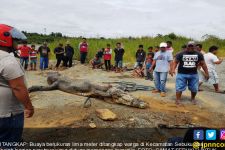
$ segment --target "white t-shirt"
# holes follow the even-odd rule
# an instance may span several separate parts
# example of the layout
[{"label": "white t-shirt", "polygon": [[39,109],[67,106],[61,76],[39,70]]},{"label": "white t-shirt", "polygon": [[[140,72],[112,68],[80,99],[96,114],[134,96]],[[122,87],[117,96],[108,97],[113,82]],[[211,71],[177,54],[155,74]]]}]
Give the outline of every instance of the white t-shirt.
[{"label": "white t-shirt", "polygon": [[208,71],[211,72],[216,70],[215,63],[215,62],[219,61],[218,57],[212,53],[210,52],[209,52],[205,54],[204,57],[206,64],[208,68]]},{"label": "white t-shirt", "polygon": [[22,67],[15,57],[4,51],[0,50],[0,118],[10,117],[13,114],[17,114],[22,113],[24,109],[22,103],[18,101],[13,92],[10,86],[8,81],[11,80],[15,79],[19,77],[23,77],[25,73]]}]

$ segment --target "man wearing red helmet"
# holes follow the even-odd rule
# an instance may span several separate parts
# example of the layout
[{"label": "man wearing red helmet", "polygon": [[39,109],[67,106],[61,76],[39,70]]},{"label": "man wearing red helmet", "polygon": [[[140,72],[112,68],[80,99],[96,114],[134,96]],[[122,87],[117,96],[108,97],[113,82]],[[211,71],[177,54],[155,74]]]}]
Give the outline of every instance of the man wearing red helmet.
[{"label": "man wearing red helmet", "polygon": [[29,96],[27,88],[25,84],[24,71],[20,63],[16,60],[14,56],[8,54],[15,51],[17,47],[17,43],[22,40],[26,40],[26,36],[15,28],[2,24],[0,24],[0,142],[17,142],[21,140],[22,133],[24,124],[24,115],[28,118],[33,116],[34,110],[31,102]]}]

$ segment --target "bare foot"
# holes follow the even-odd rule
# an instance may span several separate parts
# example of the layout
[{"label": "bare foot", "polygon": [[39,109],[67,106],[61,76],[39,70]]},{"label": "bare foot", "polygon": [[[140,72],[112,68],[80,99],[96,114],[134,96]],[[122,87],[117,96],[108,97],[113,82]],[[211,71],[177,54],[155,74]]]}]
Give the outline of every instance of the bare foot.
[{"label": "bare foot", "polygon": [[180,100],[176,100],[175,103],[177,106],[181,106]]},{"label": "bare foot", "polygon": [[197,105],[197,101],[196,100],[192,100],[190,101],[194,104],[192,105]]}]

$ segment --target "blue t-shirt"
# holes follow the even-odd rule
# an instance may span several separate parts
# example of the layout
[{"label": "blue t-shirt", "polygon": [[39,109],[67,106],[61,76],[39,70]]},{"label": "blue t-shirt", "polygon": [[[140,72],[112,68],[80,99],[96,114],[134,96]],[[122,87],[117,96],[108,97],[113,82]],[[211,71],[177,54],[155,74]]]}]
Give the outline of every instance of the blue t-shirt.
[{"label": "blue t-shirt", "polygon": [[167,51],[163,52],[160,51],[156,53],[153,59],[156,61],[156,65],[154,71],[159,72],[168,72],[169,70],[169,62],[173,60],[173,56],[171,52]]}]

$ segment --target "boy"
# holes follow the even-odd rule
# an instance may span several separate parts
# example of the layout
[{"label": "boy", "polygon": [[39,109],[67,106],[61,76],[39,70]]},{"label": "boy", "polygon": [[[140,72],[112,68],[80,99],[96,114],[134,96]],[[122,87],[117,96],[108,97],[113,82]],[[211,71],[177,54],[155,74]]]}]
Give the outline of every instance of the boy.
[{"label": "boy", "polygon": [[39,51],[35,50],[35,45],[31,45],[30,56],[30,66],[31,70],[37,71],[36,70],[37,58],[37,54],[38,52]]},{"label": "boy", "polygon": [[79,47],[80,53],[80,58],[81,64],[84,64],[88,53],[88,49],[89,45],[88,46],[87,39],[86,38],[82,38],[82,42],[80,43],[78,49]]},{"label": "boy", "polygon": [[153,60],[154,54],[155,53],[148,53],[144,64],[145,64],[146,74],[146,80],[151,80],[152,82],[153,78],[153,74],[150,72],[149,71],[150,67],[151,68]]},{"label": "boy", "polygon": [[19,47],[18,46],[18,50],[20,50],[20,62],[23,67],[24,65],[24,69],[27,70],[29,62],[29,53],[31,49],[28,45],[27,47],[27,41],[23,41],[23,45]]},{"label": "boy", "polygon": [[168,72],[170,72],[171,75],[172,73],[173,57],[171,52],[170,52],[166,50],[167,44],[165,43],[161,43],[160,46],[160,51],[156,53],[153,60],[154,60],[150,69],[150,72],[152,72],[155,65],[154,74],[155,88],[156,89],[151,92],[155,93],[160,93],[161,97],[165,97],[166,95],[166,85]]},{"label": "boy", "polygon": [[111,69],[111,59],[112,49],[110,48],[110,44],[107,44],[107,48],[105,48],[104,53],[104,59],[105,67],[106,71],[110,71]]},{"label": "boy", "polygon": [[115,50],[114,48],[115,56],[115,62],[116,72],[118,72],[122,71],[123,63],[123,56],[125,52],[123,48],[121,47],[121,43],[117,43],[116,46]]},{"label": "boy", "polygon": [[139,45],[139,48],[136,53],[136,62],[134,68],[139,67],[137,66],[143,65],[143,64],[145,60],[146,54],[143,48],[143,45]]}]

